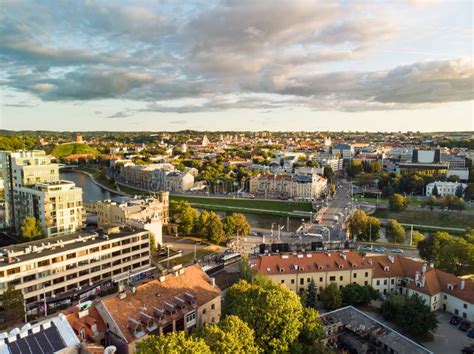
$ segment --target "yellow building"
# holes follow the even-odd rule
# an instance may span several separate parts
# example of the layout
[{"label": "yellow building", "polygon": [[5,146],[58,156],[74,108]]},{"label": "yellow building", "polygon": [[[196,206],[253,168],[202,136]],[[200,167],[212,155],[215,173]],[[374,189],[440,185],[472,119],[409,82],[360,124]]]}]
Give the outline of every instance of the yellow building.
[{"label": "yellow building", "polygon": [[251,267],[259,273],[264,275],[275,282],[286,286],[295,292],[299,292],[307,288],[312,279],[315,283],[319,295],[320,289],[327,287],[331,283],[337,283],[340,288],[346,285],[353,283],[361,285],[372,285],[373,270],[372,265],[363,257],[356,252],[352,251],[344,251],[342,252],[314,252],[272,255],[262,255],[255,259],[250,261]]}]

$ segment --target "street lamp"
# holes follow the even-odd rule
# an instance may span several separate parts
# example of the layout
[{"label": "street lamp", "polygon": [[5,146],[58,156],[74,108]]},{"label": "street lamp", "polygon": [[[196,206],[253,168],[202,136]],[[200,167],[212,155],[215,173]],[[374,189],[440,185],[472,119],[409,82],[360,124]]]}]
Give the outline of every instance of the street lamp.
[{"label": "street lamp", "polygon": [[171,246],[172,245],[166,245],[167,251],[167,268],[169,271],[169,264],[170,258],[169,260],[170,256],[169,253]]}]

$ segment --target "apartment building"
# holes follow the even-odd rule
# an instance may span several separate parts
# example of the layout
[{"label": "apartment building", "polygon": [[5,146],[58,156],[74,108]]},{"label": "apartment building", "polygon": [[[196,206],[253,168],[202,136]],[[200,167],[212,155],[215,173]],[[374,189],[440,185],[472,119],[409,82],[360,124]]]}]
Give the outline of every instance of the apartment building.
[{"label": "apartment building", "polygon": [[28,314],[45,314],[45,304],[48,309],[64,304],[83,299],[96,294],[124,281],[132,280],[150,275],[153,269],[150,263],[150,235],[148,231],[136,230],[128,226],[112,228],[101,234],[93,233],[76,233],[58,237],[10,246],[0,249],[0,292],[4,292],[8,286],[12,286],[22,291]]},{"label": "apartment building", "polygon": [[112,224],[129,224],[137,228],[147,230],[153,233],[156,243],[162,245],[162,226],[168,224],[169,220],[169,192],[162,191],[158,193],[158,198],[144,197],[137,197],[133,198],[123,197],[117,197],[111,200],[98,201],[96,204],[97,220],[99,228]]},{"label": "apartment building", "polygon": [[426,185],[426,196],[431,196],[436,185],[436,187],[439,196],[455,196],[458,189],[458,188],[462,188],[463,192],[467,188],[467,184],[460,183],[456,182],[450,182],[436,181]]},{"label": "apartment building", "polygon": [[5,183],[5,217],[6,225],[19,233],[23,219],[27,216],[33,216],[39,221],[46,235],[50,237],[72,233],[82,228],[82,189],[75,186],[73,182],[60,180],[59,173],[59,165],[51,162],[51,157],[46,155],[44,151],[25,151],[9,152],[1,151],[0,156],[0,162]]},{"label": "apartment building", "polygon": [[249,192],[256,195],[268,197],[280,197],[293,198],[299,200],[312,200],[318,198],[327,188],[327,180],[324,178],[316,174],[307,175],[299,174],[292,175],[280,174],[273,175],[258,175],[250,178],[249,188]]},{"label": "apartment building", "polygon": [[354,149],[351,145],[342,143],[340,143],[332,146],[332,153],[333,155],[338,154],[344,159],[346,160],[351,159],[354,154]]},{"label": "apartment building", "polygon": [[250,261],[251,267],[275,282],[286,286],[290,289],[298,293],[307,287],[312,280],[315,282],[318,294],[322,288],[326,287],[331,283],[336,283],[341,288],[346,285],[353,283],[361,285],[372,285],[373,270],[371,264],[356,252],[352,251],[344,251],[342,252],[312,252],[292,254],[268,255],[262,255],[255,259]]},{"label": "apartment building", "polygon": [[97,310],[106,324],[108,331],[106,338],[107,345],[115,345],[118,354],[127,354],[136,352],[136,343],[150,335],[162,335],[177,331],[191,331],[206,324],[217,323],[221,316],[221,291],[215,284],[213,278],[209,278],[199,265],[194,265],[184,268],[178,266],[174,268],[172,273],[138,286],[127,289],[117,295],[104,298],[95,306]]},{"label": "apartment building", "polygon": [[164,190],[172,192],[181,192],[186,191],[192,188],[194,184],[194,176],[189,173],[183,173],[176,171],[174,165],[167,163],[161,164],[137,165],[129,164],[123,167],[122,178],[122,182],[132,186],[151,191],[160,191]]},{"label": "apartment building", "polygon": [[368,256],[367,261],[372,264],[374,272],[372,282],[372,286],[382,294],[396,293],[408,295],[418,294],[433,311],[442,310],[459,316],[470,321],[474,321],[474,282],[462,279],[450,274],[434,268],[434,267],[423,262],[413,260],[405,257],[392,255]]}]

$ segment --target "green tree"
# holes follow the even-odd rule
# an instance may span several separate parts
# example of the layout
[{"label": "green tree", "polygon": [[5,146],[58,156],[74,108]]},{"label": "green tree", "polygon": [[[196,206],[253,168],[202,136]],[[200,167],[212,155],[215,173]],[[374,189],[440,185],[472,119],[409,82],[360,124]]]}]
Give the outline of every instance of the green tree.
[{"label": "green tree", "polygon": [[9,326],[16,324],[17,322],[24,321],[25,311],[24,303],[24,299],[21,290],[18,290],[9,285],[5,292],[0,296],[4,310],[4,323]]},{"label": "green tree", "polygon": [[199,336],[204,339],[204,340],[213,353],[232,354],[245,354],[247,353],[256,354],[260,352],[259,348],[255,343],[254,336],[254,332],[246,323],[236,316],[230,315],[218,324],[206,326],[204,328]]},{"label": "green tree", "polygon": [[136,345],[138,354],[197,354],[195,353],[210,354],[212,353],[209,347],[203,339],[195,336],[190,336],[183,331],[177,331],[179,332],[174,332],[163,335],[156,336],[152,335],[140,341]]},{"label": "green tree", "polygon": [[380,237],[381,223],[379,219],[375,217],[369,216],[368,215],[367,222],[367,227],[365,235],[364,240],[375,241],[377,241]]},{"label": "green tree", "polygon": [[150,250],[152,254],[155,254],[157,251],[157,246],[154,234],[152,233],[150,233]]},{"label": "green tree", "polygon": [[330,283],[328,286],[320,291],[320,298],[324,306],[327,310],[334,310],[340,308],[342,305],[342,295],[340,290],[338,287],[337,283]]},{"label": "green tree", "polygon": [[352,160],[348,166],[346,168],[346,173],[347,173],[349,177],[353,178],[357,175],[361,173],[363,170],[363,166],[361,161],[359,160]]},{"label": "green tree", "polygon": [[256,273],[256,270],[252,269],[250,266],[249,260],[247,255],[243,255],[239,266],[240,274],[240,279],[242,279],[250,283],[252,282]]},{"label": "green tree", "polygon": [[320,319],[319,312],[312,308],[305,308],[303,311],[303,319],[302,317],[303,326],[298,337],[298,340],[292,344],[290,352],[296,354],[322,354],[331,353],[333,352],[323,345],[320,341],[326,337],[323,327],[324,327]]},{"label": "green tree", "polygon": [[223,222],[223,226],[226,236],[247,236],[249,233],[251,228],[244,214],[238,213],[232,213],[224,218]]},{"label": "green tree", "polygon": [[432,190],[431,196],[432,195],[436,197],[439,197],[439,192],[436,184],[435,184]]},{"label": "green tree", "polygon": [[249,325],[255,332],[255,338],[257,345],[266,352],[287,352],[291,343],[295,341],[299,334],[302,326],[301,320],[303,309],[301,303],[296,294],[287,288],[274,283],[268,279],[257,276],[252,284],[245,281],[241,280],[228,289],[224,301],[224,311],[226,315],[233,315],[237,316]]},{"label": "green tree", "polygon": [[415,229],[412,233],[412,245],[417,246],[419,242],[423,240],[425,237],[422,233],[416,230]]},{"label": "green tree", "polygon": [[389,198],[389,209],[394,212],[400,212],[406,209],[409,203],[407,198],[400,194],[396,193]]},{"label": "green tree", "polygon": [[21,236],[27,240],[31,240],[40,239],[45,237],[45,234],[39,222],[32,216],[28,216],[23,219],[23,221],[21,227]]},{"label": "green tree", "polygon": [[381,225],[379,220],[375,217],[368,216],[365,212],[358,208],[350,217],[347,223],[347,227],[352,236],[352,237],[356,236],[358,240],[369,241],[367,240],[376,241],[380,237],[380,233]]},{"label": "green tree", "polygon": [[181,201],[176,201],[172,200],[170,203],[170,218],[172,222],[178,225],[178,230],[181,234],[188,235],[194,230],[196,222],[199,217],[199,212],[191,206],[189,202],[183,200]]},{"label": "green tree", "polygon": [[402,225],[399,224],[397,220],[393,219],[389,220],[386,226],[386,237],[390,242],[397,243],[401,243],[405,241],[406,233],[405,235],[405,230]]},{"label": "green tree", "polygon": [[225,235],[222,222],[220,217],[217,213],[210,211],[206,225],[206,237],[209,242],[215,244],[220,244],[225,241]]},{"label": "green tree", "polygon": [[209,218],[210,213],[206,210],[203,210],[200,214],[195,224],[195,228],[197,235],[201,237],[202,238],[207,238],[207,226]]},{"label": "green tree", "polygon": [[360,306],[364,306],[369,304],[373,300],[378,299],[379,293],[374,289],[370,286],[364,286],[357,284],[349,284],[342,288],[341,294],[342,296],[342,301],[344,305]]},{"label": "green tree", "polygon": [[317,306],[317,291],[314,279],[311,279],[311,281],[308,286],[307,291],[306,301],[305,306],[308,307],[315,309]]},{"label": "green tree", "polygon": [[326,179],[330,182],[332,182],[335,176],[335,174],[331,166],[325,166],[324,168],[324,172],[323,174]]}]

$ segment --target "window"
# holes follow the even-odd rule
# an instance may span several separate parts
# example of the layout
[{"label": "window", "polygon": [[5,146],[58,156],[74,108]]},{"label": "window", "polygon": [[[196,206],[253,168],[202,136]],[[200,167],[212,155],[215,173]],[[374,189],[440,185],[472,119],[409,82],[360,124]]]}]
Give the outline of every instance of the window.
[{"label": "window", "polygon": [[307,283],[310,283],[311,281],[311,279],[309,278],[307,278]]},{"label": "window", "polygon": [[365,281],[364,284],[366,286],[368,286],[368,281]]},{"label": "window", "polygon": [[387,285],[387,279],[384,280],[384,285]]},{"label": "window", "polygon": [[15,267],[17,268],[8,269],[7,272],[7,276],[19,273],[20,271],[20,267]]},{"label": "window", "polygon": [[357,273],[354,273],[353,276],[353,278],[357,278]]},{"label": "window", "polygon": [[455,309],[455,315],[458,315],[459,313],[458,309]]},{"label": "window", "polygon": [[285,280],[283,278],[281,281],[281,284],[284,284],[285,282]]},{"label": "window", "polygon": [[467,309],[467,305],[465,302],[463,305],[464,310],[465,309]]},{"label": "window", "polygon": [[304,278],[300,278],[300,285],[304,285]]},{"label": "window", "polygon": [[394,279],[391,279],[391,284],[394,285]]},{"label": "window", "polygon": [[214,310],[215,308],[215,304],[212,304],[211,306],[211,310]]},{"label": "window", "polygon": [[319,280],[321,282],[323,282],[323,277],[320,277]]},{"label": "window", "polygon": [[294,284],[295,283],[295,279],[291,279],[291,284]]},{"label": "window", "polygon": [[206,313],[206,309],[204,308],[202,312],[203,315],[207,314]]},{"label": "window", "polygon": [[340,276],[339,280],[340,278],[340,281],[343,281],[343,276]]},{"label": "window", "polygon": [[368,277],[369,276],[369,272],[365,272],[365,277]]},{"label": "window", "polygon": [[380,280],[377,280],[376,283],[377,286],[381,285],[380,284]]},{"label": "window", "polygon": [[336,277],[334,276],[330,276],[330,281],[335,281],[336,279]]},{"label": "window", "polygon": [[467,314],[464,312],[463,312],[462,316],[465,320],[467,318]]}]

